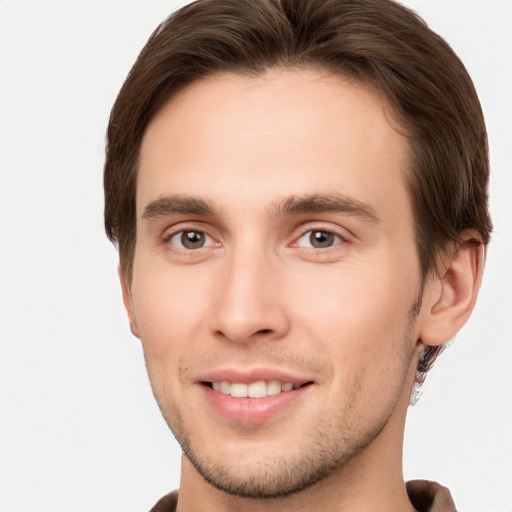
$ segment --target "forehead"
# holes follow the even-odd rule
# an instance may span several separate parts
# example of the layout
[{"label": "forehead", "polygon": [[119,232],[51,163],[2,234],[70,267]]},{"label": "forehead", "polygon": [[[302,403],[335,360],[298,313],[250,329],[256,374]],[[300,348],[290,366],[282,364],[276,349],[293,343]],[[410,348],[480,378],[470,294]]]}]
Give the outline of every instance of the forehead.
[{"label": "forehead", "polygon": [[214,203],[225,208],[242,201],[245,207],[258,206],[297,194],[338,192],[369,203],[377,209],[385,206],[394,194],[394,205],[409,209],[404,177],[408,151],[406,140],[394,129],[392,111],[383,98],[366,85],[316,70],[273,70],[259,76],[250,77],[231,74],[215,75],[192,84],[170,100],[155,116],[148,127],[141,146],[137,195],[137,208],[139,217],[145,204],[163,194],[184,194],[205,195]]}]

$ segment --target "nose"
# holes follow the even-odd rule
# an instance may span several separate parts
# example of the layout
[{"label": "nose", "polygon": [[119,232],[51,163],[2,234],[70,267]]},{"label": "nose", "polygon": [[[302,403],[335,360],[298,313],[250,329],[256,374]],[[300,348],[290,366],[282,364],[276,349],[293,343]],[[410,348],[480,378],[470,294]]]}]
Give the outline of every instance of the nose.
[{"label": "nose", "polygon": [[289,318],[286,307],[281,298],[283,294],[283,274],[277,263],[269,256],[265,256],[262,251],[244,251],[237,254],[233,253],[224,263],[219,279],[217,299],[210,314],[210,328],[214,335],[236,343],[245,343],[256,339],[277,340],[283,338],[289,330]]}]

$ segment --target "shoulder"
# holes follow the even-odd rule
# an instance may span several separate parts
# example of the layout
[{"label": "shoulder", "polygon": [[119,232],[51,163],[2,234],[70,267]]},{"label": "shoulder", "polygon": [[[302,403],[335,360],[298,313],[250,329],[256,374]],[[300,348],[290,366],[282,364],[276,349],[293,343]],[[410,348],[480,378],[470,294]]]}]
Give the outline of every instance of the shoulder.
[{"label": "shoulder", "polygon": [[424,480],[413,480],[406,483],[407,492],[410,500],[415,509],[421,512],[457,512],[449,490],[436,482]]},{"label": "shoulder", "polygon": [[153,507],[149,512],[175,512],[177,504],[178,493],[177,491],[173,491],[160,499]]}]

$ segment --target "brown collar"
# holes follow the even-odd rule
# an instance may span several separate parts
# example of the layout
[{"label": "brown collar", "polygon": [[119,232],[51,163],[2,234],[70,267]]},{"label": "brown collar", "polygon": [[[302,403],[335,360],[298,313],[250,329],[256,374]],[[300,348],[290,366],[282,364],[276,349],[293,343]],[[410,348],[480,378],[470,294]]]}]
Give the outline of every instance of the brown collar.
[{"label": "brown collar", "polygon": [[415,509],[421,512],[456,512],[455,505],[448,489],[442,486],[436,482],[423,480],[413,480],[406,483],[406,487],[409,498]]},{"label": "brown collar", "polygon": [[[414,480],[407,482],[406,487],[410,501],[417,511],[422,512],[456,512],[455,505],[448,489],[435,482],[423,480]],[[178,492],[174,491],[160,499],[149,512],[175,512],[177,506]]]}]

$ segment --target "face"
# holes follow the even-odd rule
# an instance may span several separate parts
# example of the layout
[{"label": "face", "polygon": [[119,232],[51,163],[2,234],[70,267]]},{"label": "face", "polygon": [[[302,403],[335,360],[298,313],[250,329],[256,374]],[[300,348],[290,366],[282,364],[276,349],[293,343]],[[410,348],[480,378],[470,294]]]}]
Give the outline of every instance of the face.
[{"label": "face", "polygon": [[413,216],[404,178],[407,161],[407,142],[391,127],[383,100],[368,88],[316,71],[274,71],[258,77],[218,75],[191,85],[163,107],[149,125],[142,144],[137,188],[137,237],[131,286],[124,289],[133,332],[142,340],[150,380],[162,413],[190,460],[208,482],[235,495],[259,497],[285,495],[320,481],[372,446],[396,408],[417,339],[417,323],[412,316],[420,291],[420,272],[414,240]]}]

